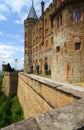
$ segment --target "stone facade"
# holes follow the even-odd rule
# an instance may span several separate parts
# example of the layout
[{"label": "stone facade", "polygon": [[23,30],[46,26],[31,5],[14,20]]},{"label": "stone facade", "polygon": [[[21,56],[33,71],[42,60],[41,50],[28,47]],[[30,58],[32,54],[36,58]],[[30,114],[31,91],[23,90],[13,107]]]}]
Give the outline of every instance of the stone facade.
[{"label": "stone facade", "polygon": [[76,0],[76,1],[72,2],[70,1],[69,0],[67,4],[67,0],[66,1],[60,8],[60,9],[58,8],[57,12],[52,15],[53,29],[53,34],[54,40],[53,51],[52,55],[54,55],[54,58],[52,58],[52,78],[58,81],[67,82],[71,82],[69,83],[76,82],[84,81],[84,1],[81,0],[80,2]]},{"label": "stone facade", "polygon": [[[48,70],[51,71],[52,52],[53,40],[52,28],[50,19],[50,15],[55,11],[55,2],[51,3],[49,7],[44,11],[44,2],[41,2],[41,6],[42,14],[40,18],[38,19],[32,19],[36,21],[34,25],[31,20],[31,23],[30,23],[31,18],[27,18],[25,21],[25,23],[30,24],[30,25],[26,27],[26,24],[24,28],[27,35],[24,37],[25,41],[25,45],[24,50],[25,51],[24,58],[25,59],[24,62],[24,72],[29,73],[27,72],[31,72],[36,73],[36,65],[39,64],[40,68],[40,70],[39,68],[40,73],[44,73],[44,63],[47,62],[48,64]],[[28,62],[30,62],[29,59],[31,59],[31,63]],[[29,49],[30,47],[30,51]]]},{"label": "stone facade", "polygon": [[44,10],[44,2],[41,2],[42,12],[42,16],[38,19],[34,19],[32,20],[28,18],[25,21],[25,38],[24,36],[25,41],[25,45],[24,50],[25,50],[24,59],[24,72],[28,73],[29,72],[36,73],[36,65],[39,64],[39,73],[40,73],[44,74],[45,68],[44,70],[44,65],[47,61],[48,67],[48,72],[50,72],[52,76],[52,78],[58,81],[67,82],[71,82],[69,83],[75,82],[84,81],[84,4],[83,0],[57,0],[53,0],[53,1],[45,11]]}]

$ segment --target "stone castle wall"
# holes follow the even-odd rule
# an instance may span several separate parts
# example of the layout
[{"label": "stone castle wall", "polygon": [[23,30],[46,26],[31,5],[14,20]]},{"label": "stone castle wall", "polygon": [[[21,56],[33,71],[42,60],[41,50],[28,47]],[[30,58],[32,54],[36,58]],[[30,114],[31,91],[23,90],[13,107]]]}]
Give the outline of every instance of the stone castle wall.
[{"label": "stone castle wall", "polygon": [[[29,119],[24,120],[6,127],[1,129],[2,130],[16,129],[24,130],[28,129],[29,130],[33,129],[38,130],[61,130],[69,129],[70,130],[83,130],[84,128],[84,89],[78,87],[78,89],[76,89],[76,85],[74,88],[69,86],[64,86],[55,82],[50,79],[47,79],[33,75],[28,75],[23,73],[19,73],[18,90],[18,97],[21,104],[23,108],[24,112],[24,117]],[[5,72],[4,79],[3,81],[6,88],[9,84],[8,85],[10,75],[11,75],[11,79],[14,79],[14,75],[12,72],[11,74],[7,72],[6,74]],[[12,84],[15,82],[11,82],[11,88],[12,86]],[[6,90],[8,93],[8,88]],[[12,91],[11,92],[14,90],[12,88]]]},{"label": "stone castle wall", "polygon": [[50,110],[54,108],[60,107],[66,104],[68,104],[72,102],[76,99],[76,95],[68,93],[66,90],[64,90],[62,85],[58,84],[57,83],[47,79],[42,78],[37,76],[24,74],[25,73],[19,73],[18,88],[18,97],[20,102],[23,107],[24,113],[24,117],[26,118],[33,117],[31,116],[36,117],[40,114]]},{"label": "stone castle wall", "polygon": [[6,94],[8,96],[12,96],[17,95],[17,91],[18,81],[18,73],[16,72],[3,72],[3,80],[2,89],[5,95]]}]

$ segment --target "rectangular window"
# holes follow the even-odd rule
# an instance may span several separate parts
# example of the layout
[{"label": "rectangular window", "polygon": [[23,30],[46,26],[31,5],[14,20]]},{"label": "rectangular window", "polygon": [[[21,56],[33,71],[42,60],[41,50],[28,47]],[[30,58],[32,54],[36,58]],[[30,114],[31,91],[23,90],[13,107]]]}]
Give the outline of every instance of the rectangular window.
[{"label": "rectangular window", "polygon": [[76,10],[73,10],[72,15],[73,22],[74,21],[76,21]]},{"label": "rectangular window", "polygon": [[25,47],[27,47],[27,41],[25,41]]},{"label": "rectangular window", "polygon": [[81,9],[79,7],[77,10],[77,20],[80,21],[81,17]]},{"label": "rectangular window", "polygon": [[60,15],[59,20],[59,26],[62,26],[62,15]]},{"label": "rectangular window", "polygon": [[36,53],[38,50],[38,45],[36,48]]},{"label": "rectangular window", "polygon": [[42,29],[40,28],[39,30],[39,34],[41,34],[42,33]]},{"label": "rectangular window", "polygon": [[46,49],[48,46],[48,40],[46,40],[45,45]]},{"label": "rectangular window", "polygon": [[58,7],[61,3],[62,2],[65,0],[58,0]]},{"label": "rectangular window", "polygon": [[36,30],[36,33],[38,33],[38,27]]},{"label": "rectangular window", "polygon": [[25,32],[25,37],[27,37],[27,32]]},{"label": "rectangular window", "polygon": [[60,28],[58,27],[62,26],[62,15],[60,15],[57,20],[57,27]]},{"label": "rectangular window", "polygon": [[48,29],[45,30],[45,35],[48,35]]},{"label": "rectangular window", "polygon": [[57,46],[56,49],[56,53],[60,52],[60,46]]},{"label": "rectangular window", "polygon": [[77,42],[76,44],[75,42],[75,50],[80,50],[80,48],[81,42]]},{"label": "rectangular window", "polygon": [[72,15],[72,19],[74,22],[82,20],[81,19],[81,9],[79,8],[75,8],[74,10],[73,8]]},{"label": "rectangular window", "polygon": [[35,53],[35,48],[33,48],[33,53]]}]

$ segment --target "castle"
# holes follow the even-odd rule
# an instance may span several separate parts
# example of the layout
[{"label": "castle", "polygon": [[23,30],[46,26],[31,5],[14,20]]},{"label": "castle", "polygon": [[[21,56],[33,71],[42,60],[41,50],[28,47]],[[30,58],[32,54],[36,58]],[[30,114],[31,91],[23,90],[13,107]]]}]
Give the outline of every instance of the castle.
[{"label": "castle", "polygon": [[[21,130],[26,129],[31,130],[29,129],[42,130],[63,130],[67,129],[74,130],[84,130],[84,87],[76,86],[68,84],[63,84],[62,82],[68,82],[70,83],[84,81],[84,0],[54,0],[44,12],[44,1],[41,2],[41,10],[42,14],[39,20],[36,14],[33,3],[28,16],[24,23],[25,34],[24,39],[24,73],[21,72],[18,74],[11,72],[4,72],[3,81],[3,90],[6,95],[12,96],[16,93],[23,108],[24,116],[27,120],[21,122],[7,127],[2,130],[19,129]],[[39,73],[45,74],[45,62],[48,66],[47,71],[49,75],[51,72],[51,79],[45,78],[39,76],[26,74],[27,73],[36,73],[37,66],[39,66]],[[5,69],[3,65],[3,71]],[[29,118],[33,116],[35,118]],[[56,82],[60,80],[61,82]],[[16,82],[17,80],[17,84],[15,84]],[[51,80],[54,79],[55,81]]]},{"label": "castle", "polygon": [[25,35],[24,38],[24,72],[29,72],[36,73],[36,66],[39,64],[40,67],[38,72],[44,74],[45,69],[44,68],[44,64],[47,63],[48,65],[48,72],[52,74],[51,75],[52,79],[54,79],[58,81],[68,82],[72,83],[73,82],[77,82],[84,81],[84,1],[82,0],[53,0],[53,1],[45,11],[44,10],[44,3],[42,0],[41,5],[41,16],[38,20],[33,3],[29,13],[29,14],[27,18],[24,22]]}]

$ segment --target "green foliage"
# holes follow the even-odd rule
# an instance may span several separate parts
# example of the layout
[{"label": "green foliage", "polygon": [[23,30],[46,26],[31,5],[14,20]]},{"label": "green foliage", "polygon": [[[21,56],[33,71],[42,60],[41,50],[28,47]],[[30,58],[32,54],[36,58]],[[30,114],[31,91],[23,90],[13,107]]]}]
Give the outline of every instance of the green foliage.
[{"label": "green foliage", "polygon": [[4,127],[11,124],[15,122],[17,122],[23,119],[23,111],[21,106],[19,102],[17,97],[15,97],[11,98],[4,95],[2,91],[2,82],[0,78],[0,128]]},{"label": "green foliage", "polygon": [[0,74],[0,93],[2,89],[2,79]]},{"label": "green foliage", "polygon": [[12,108],[11,106],[12,117],[11,115],[12,122],[15,122],[19,121],[23,119],[23,111],[21,105],[20,105],[17,97],[14,97],[12,101]]},{"label": "green foliage", "polygon": [[11,102],[10,98],[7,97],[3,95],[3,96],[0,97],[0,128],[3,127],[7,126],[7,125],[11,124],[11,109],[10,111],[11,106]]}]

